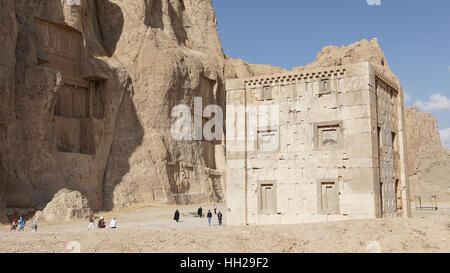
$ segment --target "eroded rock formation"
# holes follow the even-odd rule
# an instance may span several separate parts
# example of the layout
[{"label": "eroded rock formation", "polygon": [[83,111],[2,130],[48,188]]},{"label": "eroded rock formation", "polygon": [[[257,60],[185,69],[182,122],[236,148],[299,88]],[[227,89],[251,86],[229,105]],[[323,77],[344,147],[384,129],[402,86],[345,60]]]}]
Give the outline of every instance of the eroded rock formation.
[{"label": "eroded rock formation", "polygon": [[0,97],[0,222],[4,222],[6,219],[6,197],[5,193],[6,185],[10,174],[9,169],[9,159],[12,154],[7,145],[7,141],[8,129],[7,124],[11,122],[14,118],[14,110],[13,103],[15,98],[14,94],[15,90],[15,74],[14,70],[16,61],[13,57],[15,53],[16,44],[18,33],[18,28],[15,16],[13,1],[0,0],[0,31],[1,35],[0,42],[0,90],[2,93]]},{"label": "eroded rock formation", "polygon": [[407,136],[408,160],[408,172],[411,190],[410,197],[412,200],[417,195],[437,195],[439,201],[450,201],[450,193],[448,190],[450,186],[449,180],[450,174],[450,152],[442,146],[439,134],[439,129],[437,120],[429,113],[420,112],[416,107],[406,107],[405,113]]},{"label": "eroded rock formation", "polygon": [[340,48],[336,46],[328,46],[323,48],[321,52],[317,56],[316,61],[303,67],[297,67],[293,68],[293,71],[302,71],[302,70],[320,67],[334,66],[338,66],[362,62],[370,62],[386,77],[398,85],[399,85],[398,79],[392,72],[384,54],[376,38],[369,41],[365,39],[347,46],[343,46]]},{"label": "eroded rock formation", "polygon": [[229,78],[242,73],[253,73],[269,67],[251,66],[239,61],[239,66],[245,66],[245,72],[235,69],[234,61],[224,56],[217,31],[215,14],[210,1],[196,0],[115,0],[77,1],[1,0],[1,22],[1,84],[3,96],[1,101],[0,146],[1,156],[0,207],[2,216],[7,206],[8,215],[27,214],[43,209],[60,189],[76,190],[86,197],[92,210],[110,209],[137,203],[186,203],[222,200],[224,190],[221,175],[225,162],[222,142],[191,141],[177,142],[172,140],[170,133],[172,107],[183,103],[193,108],[194,97],[203,97],[203,107],[210,104],[224,105],[223,83],[226,73]]},{"label": "eroded rock formation", "polygon": [[91,209],[89,208],[87,199],[78,191],[72,191],[65,189],[63,189],[56,193],[54,197],[46,206],[42,211],[38,211],[35,216],[37,221],[44,221],[48,223],[53,223],[61,221],[67,221],[73,219],[87,218],[91,214]]},{"label": "eroded rock formation", "polygon": [[[84,0],[78,1],[56,0],[0,0],[0,88],[2,93],[0,104],[0,221],[5,218],[5,208],[9,215],[30,214],[45,207],[61,189],[76,190],[87,199],[89,207],[95,211],[130,205],[136,203],[176,203],[181,204],[223,200],[225,188],[222,176],[225,165],[223,142],[191,141],[174,141],[170,133],[171,125],[176,118],[170,116],[173,106],[183,104],[189,106],[194,114],[194,97],[202,97],[204,107],[210,104],[224,105],[224,79],[286,72],[281,68],[264,65],[251,65],[224,55],[217,30],[217,20],[210,0]],[[317,61],[307,67],[339,65],[356,62],[369,61],[375,64],[389,77],[390,69],[376,40],[364,41],[345,47],[327,47],[318,56]]]},{"label": "eroded rock formation", "polygon": [[[82,5],[68,5],[66,1],[55,0],[53,1],[3,0],[1,12],[8,16],[4,29],[9,35],[5,40],[2,33],[2,66],[7,65],[1,77],[5,76],[6,88],[2,87],[1,124],[1,133],[0,146],[2,157],[2,183],[6,184],[4,194],[8,215],[22,214],[44,208],[53,197],[55,193],[64,188],[80,191],[89,201],[90,206],[95,209],[101,209],[103,204],[103,178],[114,132],[119,107],[124,97],[130,95],[129,77],[118,61],[109,57],[103,46],[96,15],[95,1],[82,1]],[[6,22],[3,15],[1,21]],[[120,20],[112,23],[120,24]]]}]

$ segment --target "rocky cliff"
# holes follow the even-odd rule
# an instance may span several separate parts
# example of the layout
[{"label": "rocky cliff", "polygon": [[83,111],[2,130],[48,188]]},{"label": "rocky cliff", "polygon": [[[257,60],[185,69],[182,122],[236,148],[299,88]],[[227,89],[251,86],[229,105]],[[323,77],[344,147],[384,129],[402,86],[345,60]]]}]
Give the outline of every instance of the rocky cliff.
[{"label": "rocky cliff", "polygon": [[[172,108],[177,105],[186,105],[191,111],[192,119],[199,118],[203,124],[213,117],[202,116],[203,109],[210,104],[225,106],[224,82],[226,78],[244,77],[285,72],[284,69],[267,65],[252,65],[224,55],[217,30],[217,20],[210,0],[47,0],[0,0],[0,89],[2,93],[0,105],[0,222],[6,216],[28,215],[45,208],[47,204],[59,204],[57,192],[79,192],[93,210],[108,210],[137,203],[155,203],[178,204],[223,201],[224,189],[223,173],[225,166],[223,141],[174,141],[171,136],[171,125],[178,117],[172,117]],[[327,47],[319,54],[316,62],[307,67],[340,65],[352,62],[371,61],[389,77],[392,73],[376,40],[368,41],[364,40],[346,47]],[[200,114],[194,112],[194,97],[202,97]]]},{"label": "rocky cliff", "polygon": [[423,169],[424,160],[435,159],[440,159],[445,150],[442,145],[439,133],[438,121],[429,113],[420,112],[416,107],[405,107],[405,117],[407,138],[408,156],[408,175],[415,175],[421,169]]},{"label": "rocky cliff", "polygon": [[[210,104],[224,105],[224,78],[270,73],[283,69],[250,64],[224,56],[217,30],[215,13],[210,0],[84,0],[78,1],[56,0],[0,0],[1,58],[0,85],[2,91],[0,129],[1,178],[0,183],[0,217],[4,217],[5,208],[8,215],[29,215],[37,210],[41,210],[63,189],[81,192],[93,210],[110,209],[138,203],[192,203],[210,201],[219,202],[223,200],[223,187],[224,152],[222,141],[174,141],[171,136],[171,125],[176,118],[171,115],[173,106],[185,104],[194,112],[194,97],[202,97],[203,108]],[[209,117],[199,117],[206,122]]]},{"label": "rocky cliff", "polygon": [[[37,209],[43,209],[58,191],[64,188],[81,191],[89,201],[90,206],[96,209],[102,208],[103,192],[103,179],[112,142],[119,108],[123,99],[131,94],[130,79],[123,67],[116,59],[110,58],[103,44],[104,35],[100,33],[95,1],[82,1],[82,5],[70,5],[65,1],[56,0],[52,1],[2,0],[1,16],[2,38],[2,78],[1,127],[0,147],[1,151],[1,181],[4,185],[4,197],[9,215],[26,215],[32,213]],[[111,24],[120,24],[119,20]]]},{"label": "rocky cliff", "polygon": [[6,202],[5,190],[9,175],[9,164],[8,160],[11,155],[6,143],[7,135],[7,125],[13,119],[14,111],[13,105],[15,88],[15,80],[14,73],[15,63],[15,58],[11,58],[15,53],[16,44],[18,33],[18,27],[15,17],[13,1],[0,0],[0,31],[1,35],[0,44],[0,91],[3,93],[0,97],[0,222],[6,221],[6,216],[5,212]]},{"label": "rocky cliff", "polygon": [[321,67],[334,66],[338,66],[355,63],[364,62],[370,62],[380,73],[399,85],[399,80],[392,72],[384,54],[376,38],[369,41],[365,39],[351,44],[347,46],[338,47],[336,46],[328,46],[323,48],[316,57],[316,61],[303,67],[297,67],[293,68],[293,71],[301,71],[305,69],[309,69]]},{"label": "rocky cliff", "polygon": [[450,201],[449,183],[450,171],[450,152],[442,146],[439,134],[439,129],[437,120],[429,113],[420,112],[416,107],[406,107],[405,112],[408,160],[408,172],[410,184],[410,198],[413,200],[416,195],[437,195],[439,201]]}]

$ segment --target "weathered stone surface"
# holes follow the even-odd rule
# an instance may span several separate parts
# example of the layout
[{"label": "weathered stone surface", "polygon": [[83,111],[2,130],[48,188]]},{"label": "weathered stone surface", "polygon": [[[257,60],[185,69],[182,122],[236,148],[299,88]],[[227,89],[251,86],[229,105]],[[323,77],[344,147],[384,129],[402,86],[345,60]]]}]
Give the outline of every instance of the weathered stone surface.
[{"label": "weathered stone surface", "polygon": [[[404,102],[402,88],[383,81],[383,75],[368,62],[312,68],[282,74],[250,77],[227,81],[227,109],[245,108],[248,118],[236,119],[234,114],[228,117],[227,138],[227,223],[233,225],[256,224],[291,224],[322,221],[332,221],[381,217],[410,216],[408,177],[406,171],[406,157],[404,123]],[[236,139],[236,132],[243,132],[244,136]]]},{"label": "weathered stone surface", "polygon": [[384,54],[379,45],[378,40],[375,38],[370,41],[364,39],[358,42],[345,46],[344,45],[340,48],[336,46],[328,46],[323,48],[321,52],[317,56],[316,61],[304,67],[297,67],[293,68],[293,72],[297,72],[306,69],[331,66],[339,66],[363,62],[369,62],[376,68],[386,77],[393,81],[398,85],[399,83],[397,78],[391,70]]},{"label": "weathered stone surface", "polygon": [[88,201],[80,192],[76,191],[72,191],[65,189],[63,189],[56,193],[53,199],[47,204],[45,208],[41,211],[36,212],[35,217],[39,221],[44,221],[48,223],[53,223],[75,219],[79,219],[86,218],[90,215],[91,211],[88,205]]},{"label": "weathered stone surface", "polygon": [[[87,200],[93,210],[109,209],[138,203],[189,203],[224,200],[224,186],[225,155],[223,142],[196,141],[174,142],[170,135],[170,126],[174,120],[171,116],[172,106],[185,104],[193,108],[194,96],[203,97],[203,105],[216,104],[223,107],[225,103],[224,79],[284,73],[285,69],[264,65],[253,65],[224,56],[217,29],[215,14],[210,0],[84,0],[78,1],[56,0],[0,0],[0,85],[2,92],[0,103],[0,218],[4,218],[4,211],[15,214],[44,208],[59,190],[67,188],[79,191]],[[382,68],[389,68],[376,41],[362,42],[340,49],[331,47],[325,50],[311,67],[344,64],[351,62],[372,61]],[[62,37],[56,52],[51,48],[55,35]],[[71,60],[68,64],[58,54]]]},{"label": "weathered stone surface", "polygon": [[450,176],[450,159],[448,151],[442,146],[439,134],[439,129],[437,120],[429,113],[420,112],[416,107],[406,107],[405,111],[407,135],[408,161],[408,175],[410,176],[411,192],[411,200],[417,195],[437,195],[439,201],[450,201],[450,197],[448,177]]},{"label": "weathered stone surface", "polygon": [[[193,97],[202,97],[204,107],[213,103],[224,108],[224,79],[247,75],[254,75],[284,69],[267,66],[250,65],[238,60],[232,60],[224,55],[217,30],[215,14],[210,1],[159,1],[132,1],[114,1],[124,13],[124,30],[115,48],[114,54],[125,66],[130,75],[133,86],[133,97],[125,99],[121,106],[115,135],[104,183],[104,202],[105,208],[128,206],[133,203],[179,203],[183,204],[210,201],[224,201],[224,183],[222,175],[225,169],[225,156],[223,142],[212,142],[190,141],[179,142],[172,139],[170,131],[174,119],[170,117],[172,109],[175,105],[184,104],[190,106],[193,114]],[[100,12],[100,22],[110,22],[112,13],[105,9]]]},{"label": "weathered stone surface", "polygon": [[[60,189],[69,188],[80,191],[88,200],[92,209],[101,209],[103,197],[103,178],[110,149],[119,106],[124,96],[129,96],[128,87],[128,76],[117,60],[108,57],[102,45],[96,15],[95,1],[82,1],[82,5],[68,5],[64,0],[40,1],[3,1],[1,3],[7,7],[0,12],[11,15],[1,17],[7,24],[2,32],[2,64],[2,75],[8,88],[2,89],[1,114],[2,136],[0,140],[2,177],[1,182],[5,184],[5,202],[9,212],[14,213],[22,208],[43,209],[46,205]],[[57,145],[61,130],[59,120],[63,114],[71,115],[63,124],[67,138],[77,142],[83,149],[61,149]],[[84,107],[90,99],[81,97],[82,88],[74,88],[87,84],[97,91],[97,106]],[[56,105],[64,103],[61,99],[66,89],[71,89],[70,104],[70,112],[57,113]],[[59,54],[71,54],[67,63],[63,62]],[[99,115],[90,112],[99,108],[103,109]],[[10,36],[3,37],[9,30]],[[68,124],[78,124],[76,128]],[[3,71],[4,65],[9,66]]]},{"label": "weathered stone surface", "polygon": [[[2,160],[1,167],[4,202],[12,214],[23,208],[43,209],[59,189],[68,188],[77,190],[86,197],[92,209],[97,210],[129,205],[137,202],[150,203],[185,203],[223,200],[221,172],[225,167],[222,142],[210,143],[200,141],[176,142],[170,137],[171,110],[174,105],[186,104],[192,107],[194,96],[202,97],[204,106],[211,104],[224,105],[224,73],[226,62],[217,31],[215,14],[210,1],[153,0],[125,1],[76,1],[54,0],[48,1],[2,0],[5,34],[2,38],[2,68],[5,87],[1,119],[2,136],[0,145]],[[60,58],[63,54],[70,54],[68,64]],[[236,74],[233,66],[227,67],[229,73]],[[69,44],[70,48],[55,48]],[[58,39],[57,45],[51,44]]]},{"label": "weathered stone surface", "polygon": [[408,162],[408,174],[413,175],[423,168],[423,159],[440,159],[444,151],[439,134],[439,129],[437,120],[429,113],[420,112],[416,107],[406,107],[405,112],[407,135],[407,141],[408,153],[410,156]]},{"label": "weathered stone surface", "polygon": [[268,65],[251,64],[247,63],[242,60],[238,59],[233,59],[227,56],[226,58],[225,75],[226,79],[243,78],[248,77],[269,75],[288,72],[287,70],[280,67]]},{"label": "weathered stone surface", "polygon": [[14,1],[10,0],[0,0],[0,31],[1,35],[0,40],[0,92],[2,93],[0,97],[0,222],[6,222],[6,212],[5,214],[6,203],[5,188],[10,174],[9,169],[9,157],[12,156],[12,151],[10,151],[7,144],[8,124],[13,120],[14,110],[14,103],[15,97],[14,93],[15,87],[15,76],[14,69],[16,62],[15,56],[16,42],[18,33],[18,29],[15,17]]},{"label": "weathered stone surface", "polygon": [[[217,32],[215,15],[210,1],[136,1],[114,1],[124,13],[124,30],[116,46],[114,54],[125,66],[130,75],[133,87],[133,95],[125,100],[121,105],[113,144],[104,181],[105,208],[128,206],[133,203],[190,203],[223,200],[223,188],[216,162],[216,146],[220,147],[222,143],[208,143],[200,141],[175,142],[171,136],[171,124],[175,119],[171,118],[172,107],[181,104],[185,104],[191,107],[192,114],[194,96],[203,97],[203,108],[210,104],[224,105],[223,75],[224,57]],[[100,16],[104,22],[111,22],[110,13],[106,9]]]}]

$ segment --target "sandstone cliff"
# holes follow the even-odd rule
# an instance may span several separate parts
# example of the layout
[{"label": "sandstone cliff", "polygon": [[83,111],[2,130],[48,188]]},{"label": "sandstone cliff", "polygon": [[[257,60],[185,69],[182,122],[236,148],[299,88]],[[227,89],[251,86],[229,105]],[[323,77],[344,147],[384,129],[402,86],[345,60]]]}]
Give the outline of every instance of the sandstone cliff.
[{"label": "sandstone cliff", "polygon": [[293,68],[293,72],[312,68],[332,66],[338,66],[355,63],[364,62],[369,62],[374,65],[376,69],[386,77],[398,84],[400,83],[397,78],[393,73],[390,68],[383,51],[382,51],[377,39],[375,38],[370,41],[364,39],[360,41],[340,48],[335,46],[328,46],[323,48],[321,52],[317,56],[316,61],[304,67],[297,67]]},{"label": "sandstone cliff", "polygon": [[[171,136],[171,125],[176,118],[170,116],[174,105],[186,104],[194,114],[194,97],[201,97],[205,106],[210,104],[225,105],[224,82],[227,78],[245,77],[286,72],[283,68],[266,65],[253,65],[224,55],[217,30],[215,14],[210,0],[84,0],[79,1],[56,0],[0,0],[0,88],[2,95],[0,103],[0,221],[5,219],[5,210],[10,215],[30,215],[37,210],[42,210],[62,188],[80,192],[94,211],[126,206],[136,203],[164,203],[179,204],[223,201],[224,189],[223,173],[225,166],[223,141],[174,141]],[[376,40],[368,41],[364,40],[346,47],[326,47],[318,56],[317,61],[307,67],[338,65],[354,62],[371,61],[389,77],[392,73]]]},{"label": "sandstone cliff", "polygon": [[450,186],[450,153],[442,146],[439,134],[439,129],[437,120],[430,114],[421,112],[416,108],[412,107],[406,107],[405,111],[408,160],[408,172],[410,183],[410,198],[413,200],[416,195],[427,194],[437,195],[439,201],[450,201],[450,193],[448,190]]},{"label": "sandstone cliff", "polygon": [[84,196],[93,210],[109,209],[139,203],[192,203],[210,201],[219,202],[223,200],[222,172],[225,168],[223,142],[190,141],[176,142],[171,139],[170,129],[174,119],[171,115],[172,106],[183,104],[193,108],[194,97],[202,97],[204,106],[211,104],[224,105],[224,78],[271,73],[283,69],[249,64],[224,56],[217,30],[216,17],[210,0],[115,0],[77,1],[1,0],[1,86],[2,92],[0,129],[1,174],[0,187],[0,217],[4,217],[5,206],[9,215],[28,215],[45,207],[60,189],[76,190]]},{"label": "sandstone cliff", "polygon": [[[153,1],[132,1],[114,1],[123,12],[124,28],[115,48],[109,50],[126,68],[130,75],[133,87],[133,96],[124,102],[120,108],[116,131],[104,182],[105,208],[109,209],[139,203],[172,203],[183,204],[210,201],[223,201],[224,191],[223,175],[225,156],[222,142],[174,141],[169,133],[174,120],[171,116],[171,111],[174,106],[181,104],[189,105],[193,111],[193,97],[202,97],[204,107],[213,103],[224,108],[224,79],[259,73],[265,73],[273,68],[269,66],[256,66],[247,64],[239,60],[232,60],[224,55],[217,30],[216,16],[210,1],[189,0]],[[106,7],[99,10],[100,22],[107,24],[115,19]],[[138,119],[132,119],[134,112]]]},{"label": "sandstone cliff", "polygon": [[6,198],[5,194],[6,183],[9,176],[9,165],[8,159],[11,155],[10,151],[7,147],[6,143],[7,135],[7,124],[13,119],[14,109],[12,105],[14,100],[15,80],[14,74],[15,58],[10,58],[15,55],[16,42],[18,33],[18,29],[15,17],[13,1],[0,0],[0,31],[1,35],[0,42],[0,91],[2,94],[0,97],[0,223],[6,220],[5,208],[6,206]]},{"label": "sandstone cliff", "polygon": [[[9,215],[29,214],[38,209],[43,209],[59,190],[65,188],[79,191],[86,197],[93,208],[98,209],[102,208],[103,190],[103,178],[114,132],[118,109],[124,97],[129,96],[129,78],[117,60],[110,58],[103,46],[96,15],[95,1],[82,1],[83,5],[68,5],[66,1],[2,0],[1,17],[2,36],[1,81],[2,86],[0,147],[1,153],[1,182],[4,186],[4,197]],[[95,107],[86,102],[92,100],[90,92],[95,89]],[[120,24],[119,20],[110,24]]]},{"label": "sandstone cliff", "polygon": [[44,221],[48,223],[56,223],[60,221],[68,221],[72,219],[76,219],[87,218],[91,214],[91,210],[88,206],[88,201],[82,194],[77,191],[71,191],[66,189],[62,189],[56,193],[53,199],[46,206],[43,211],[38,211],[35,215],[35,219],[39,222]]},{"label": "sandstone cliff", "polygon": [[424,160],[433,159],[439,160],[443,154],[444,151],[439,134],[439,129],[437,120],[429,113],[420,112],[416,107],[405,107],[405,117],[407,138],[408,156],[408,175],[414,175],[425,166],[423,166]]}]

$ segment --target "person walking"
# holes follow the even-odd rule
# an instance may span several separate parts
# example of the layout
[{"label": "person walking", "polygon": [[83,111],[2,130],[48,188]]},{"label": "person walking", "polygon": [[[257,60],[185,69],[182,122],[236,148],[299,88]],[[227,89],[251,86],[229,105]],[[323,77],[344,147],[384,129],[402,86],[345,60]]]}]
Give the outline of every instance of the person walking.
[{"label": "person walking", "polygon": [[208,210],[207,217],[209,226],[211,226],[212,214],[210,210]]},{"label": "person walking", "polygon": [[19,226],[19,230],[17,231],[21,232],[19,231],[24,231],[26,221],[24,220],[22,216],[21,215],[18,222]]},{"label": "person walking", "polygon": [[33,220],[32,231],[37,232],[38,228],[37,221],[36,219]]},{"label": "person walking", "polygon": [[219,223],[219,226],[222,226],[222,222],[223,216],[220,210],[217,215]]},{"label": "person walking", "polygon": [[214,206],[214,214],[217,214],[217,208],[215,203]]},{"label": "person walking", "polygon": [[198,215],[201,219],[203,215],[203,210],[201,206],[198,210]]},{"label": "person walking", "polygon": [[175,212],[174,216],[174,220],[177,222],[179,222],[180,218],[180,214],[178,210],[178,208]]},{"label": "person walking", "polygon": [[94,214],[90,213],[92,214],[89,216],[89,221],[88,230],[93,230],[94,228],[94,222],[95,218]]}]

